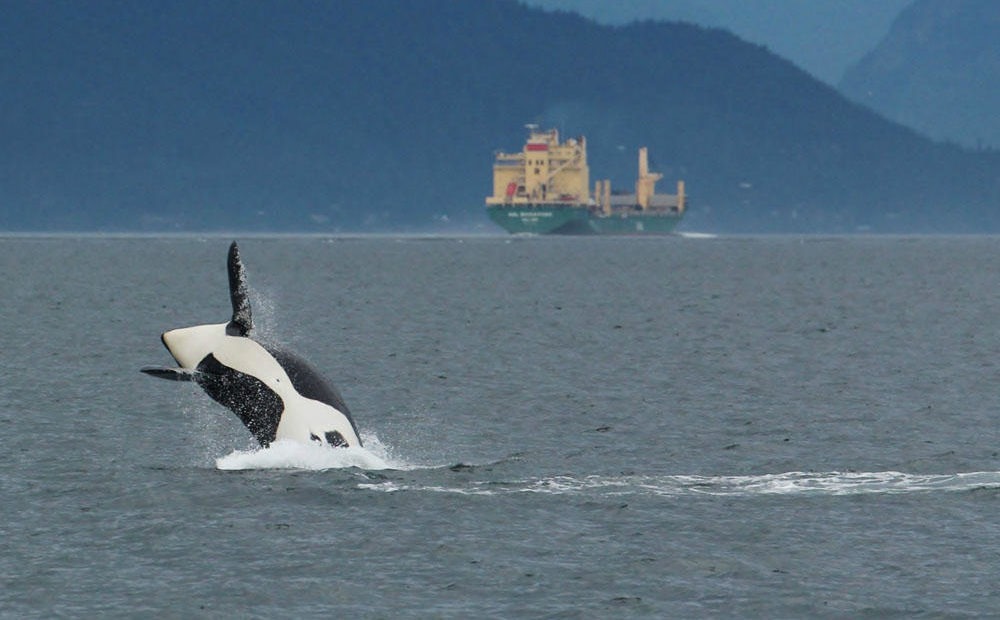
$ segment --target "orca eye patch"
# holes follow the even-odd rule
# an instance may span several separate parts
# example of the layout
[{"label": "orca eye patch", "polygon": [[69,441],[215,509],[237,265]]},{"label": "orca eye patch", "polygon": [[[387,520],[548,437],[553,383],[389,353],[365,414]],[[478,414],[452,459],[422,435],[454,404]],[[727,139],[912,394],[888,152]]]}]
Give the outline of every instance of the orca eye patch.
[{"label": "orca eye patch", "polygon": [[[343,447],[345,448],[350,447],[346,439],[337,431],[329,431],[324,434],[327,444],[333,447]],[[310,440],[322,444],[323,440],[318,436],[310,432]]]},{"label": "orca eye patch", "polygon": [[334,447],[349,447],[349,445],[345,438],[337,431],[329,431],[325,433],[326,440],[328,444]]}]

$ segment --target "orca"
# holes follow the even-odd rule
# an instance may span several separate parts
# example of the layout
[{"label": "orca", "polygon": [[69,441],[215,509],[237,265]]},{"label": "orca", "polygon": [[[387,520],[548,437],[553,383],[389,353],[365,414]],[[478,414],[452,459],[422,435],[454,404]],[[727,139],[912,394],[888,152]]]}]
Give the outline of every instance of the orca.
[{"label": "orca", "polygon": [[195,382],[214,400],[235,413],[263,448],[277,440],[289,439],[307,444],[320,444],[332,447],[361,447],[362,443],[355,423],[339,392],[302,359],[287,351],[253,339],[253,323],[245,273],[236,241],[229,247],[228,270],[232,317],[225,323],[178,328],[162,333],[161,341],[178,365],[174,367],[143,367],[140,372],[163,379]]}]

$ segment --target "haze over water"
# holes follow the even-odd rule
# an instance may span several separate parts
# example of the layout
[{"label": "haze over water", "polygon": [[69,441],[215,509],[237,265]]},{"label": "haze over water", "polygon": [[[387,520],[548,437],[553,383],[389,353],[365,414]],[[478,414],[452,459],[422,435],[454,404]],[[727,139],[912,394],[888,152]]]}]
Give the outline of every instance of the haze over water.
[{"label": "haze over water", "polygon": [[11,617],[176,615],[214,617],[815,617],[983,615],[997,610],[997,501],[1000,473],[996,431],[1000,238],[775,237],[703,239],[325,238],[240,238],[260,334],[300,352],[339,386],[362,432],[367,449],[333,452],[282,444],[260,452],[236,418],[189,384],[156,381],[137,372],[142,365],[170,363],[158,335],[167,328],[227,320],[226,238],[0,237],[0,377],[0,494],[0,612]]}]

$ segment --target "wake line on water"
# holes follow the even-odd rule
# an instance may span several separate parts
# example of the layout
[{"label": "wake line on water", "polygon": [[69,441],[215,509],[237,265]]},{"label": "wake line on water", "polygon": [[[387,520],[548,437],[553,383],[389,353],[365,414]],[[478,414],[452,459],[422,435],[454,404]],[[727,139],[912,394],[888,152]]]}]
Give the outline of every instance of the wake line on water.
[{"label": "wake line on water", "polygon": [[690,239],[714,239],[718,238],[718,235],[711,233],[705,233],[690,231],[682,231],[677,233],[679,236]]},{"label": "wake line on water", "polygon": [[860,473],[830,472],[822,473],[792,472],[777,474],[738,476],[639,475],[625,476],[558,476],[513,482],[475,481],[460,485],[429,485],[407,484],[390,481],[358,484],[360,488],[386,492],[421,491],[476,495],[499,495],[521,493],[564,495],[632,496],[639,495],[664,496],[726,496],[735,497],[772,496],[838,496],[872,494],[896,494],[938,492],[954,492],[985,488],[989,489],[1000,488],[1000,472],[980,472],[928,475],[907,474],[901,472],[888,471]]},{"label": "wake line on water", "polygon": [[[357,488],[380,492],[427,492],[482,496],[520,494],[572,495],[613,497],[628,496],[716,496],[739,497],[772,496],[841,496],[875,494],[902,494],[968,491],[978,489],[1000,489],[1000,471],[990,471],[947,474],[912,474],[895,471],[871,472],[790,472],[774,474],[729,476],[687,475],[559,475],[508,481],[500,480],[454,479],[453,472],[468,470],[438,465],[416,464],[402,461],[373,435],[365,435],[365,448],[334,449],[319,445],[305,445],[291,441],[276,441],[267,448],[243,451],[237,450],[215,460],[219,470],[292,470],[321,471],[352,468],[390,473],[388,479],[359,483]],[[410,472],[419,470],[434,477],[433,481],[393,480],[390,471]]]}]

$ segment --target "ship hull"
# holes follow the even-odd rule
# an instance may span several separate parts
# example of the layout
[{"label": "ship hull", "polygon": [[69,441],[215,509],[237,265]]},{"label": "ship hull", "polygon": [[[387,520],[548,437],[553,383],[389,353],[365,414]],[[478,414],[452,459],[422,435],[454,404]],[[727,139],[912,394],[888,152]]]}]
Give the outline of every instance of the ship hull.
[{"label": "ship hull", "polygon": [[681,214],[671,213],[620,212],[609,215],[597,214],[585,207],[566,205],[543,205],[489,206],[487,210],[490,219],[512,234],[563,235],[661,235],[670,234],[681,220]]}]

